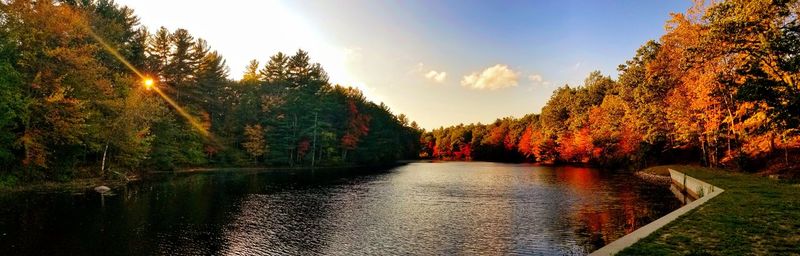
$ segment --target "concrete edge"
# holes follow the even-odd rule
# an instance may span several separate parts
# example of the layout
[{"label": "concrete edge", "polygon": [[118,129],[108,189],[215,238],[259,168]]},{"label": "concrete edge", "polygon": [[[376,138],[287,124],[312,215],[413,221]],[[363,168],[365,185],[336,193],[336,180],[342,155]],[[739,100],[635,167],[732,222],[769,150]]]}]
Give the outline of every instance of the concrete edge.
[{"label": "concrete edge", "polygon": [[[597,256],[614,255],[637,242],[641,239],[648,236],[657,230],[703,204],[709,200],[724,192],[724,190],[713,185],[713,192],[709,193],[698,199],[677,209],[658,219],[638,229],[591,253],[588,255]],[[686,175],[671,169],[670,170],[682,175]]]}]

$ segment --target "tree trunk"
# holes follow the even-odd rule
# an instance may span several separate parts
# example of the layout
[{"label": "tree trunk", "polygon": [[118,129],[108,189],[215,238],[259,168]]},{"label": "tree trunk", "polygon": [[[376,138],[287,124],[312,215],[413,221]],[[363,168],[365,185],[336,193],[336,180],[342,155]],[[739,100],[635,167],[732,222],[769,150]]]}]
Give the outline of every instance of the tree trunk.
[{"label": "tree trunk", "polygon": [[315,166],[316,150],[316,145],[317,131],[317,127],[318,115],[319,114],[315,113],[314,118],[314,131],[313,135],[312,152],[311,166],[312,168]]},{"label": "tree trunk", "polygon": [[703,161],[706,166],[710,166],[709,162],[708,161],[708,156],[706,150],[706,137],[704,134],[703,137],[701,140],[701,146],[703,157]]},{"label": "tree trunk", "polygon": [[785,160],[786,168],[789,168],[788,151],[789,147],[787,141],[785,133],[782,137],[783,144],[784,150],[784,156]]},{"label": "tree trunk", "polygon": [[102,158],[101,169],[101,174],[104,178],[106,176],[105,167],[107,153],[109,145],[108,141],[105,146]]},{"label": "tree trunk", "polygon": [[789,167],[788,152],[788,146],[786,145],[784,145],[785,159],[785,163],[787,168]]},{"label": "tree trunk", "polygon": [[774,139],[775,141],[775,136],[774,132],[770,132],[769,135],[769,155],[772,155],[773,151],[774,153],[775,146]]}]

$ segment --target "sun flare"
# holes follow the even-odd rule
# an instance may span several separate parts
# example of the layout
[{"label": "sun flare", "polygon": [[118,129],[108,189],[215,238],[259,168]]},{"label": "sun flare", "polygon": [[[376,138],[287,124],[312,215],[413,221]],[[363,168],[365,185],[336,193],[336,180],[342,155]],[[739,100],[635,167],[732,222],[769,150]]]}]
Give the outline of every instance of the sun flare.
[{"label": "sun flare", "polygon": [[149,78],[145,78],[147,79],[144,79],[143,84],[146,90],[151,90],[155,84],[153,79]]}]

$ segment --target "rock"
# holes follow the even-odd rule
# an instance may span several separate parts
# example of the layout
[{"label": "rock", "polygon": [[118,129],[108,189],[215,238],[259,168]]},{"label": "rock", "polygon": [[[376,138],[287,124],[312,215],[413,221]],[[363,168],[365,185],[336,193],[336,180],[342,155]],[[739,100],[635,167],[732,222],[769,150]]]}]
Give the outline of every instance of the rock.
[{"label": "rock", "polygon": [[668,186],[670,186],[672,182],[671,177],[667,176],[658,175],[644,172],[643,171],[639,171],[633,174],[638,177],[647,182],[657,184]]},{"label": "rock", "polygon": [[105,186],[97,186],[99,187],[95,187],[94,190],[99,193],[102,194],[108,193],[111,189],[109,187]]}]

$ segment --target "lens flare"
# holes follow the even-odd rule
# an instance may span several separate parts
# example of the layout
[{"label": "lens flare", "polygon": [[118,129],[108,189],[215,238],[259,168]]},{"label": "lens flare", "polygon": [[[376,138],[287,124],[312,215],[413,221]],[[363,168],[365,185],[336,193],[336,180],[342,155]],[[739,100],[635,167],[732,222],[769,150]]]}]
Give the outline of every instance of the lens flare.
[{"label": "lens flare", "polygon": [[153,88],[154,84],[154,83],[153,79],[149,78],[146,78],[143,82],[144,86],[146,90],[151,90]]},{"label": "lens flare", "polygon": [[138,76],[143,82],[145,89],[154,91],[176,110],[180,115],[186,119],[189,124],[206,137],[210,137],[209,132],[192,116],[166,94],[162,92],[159,88],[155,86],[155,81],[151,78],[146,76],[125,59],[118,51],[107,43],[99,36],[87,25],[84,25],[89,35],[99,42],[105,49],[109,53],[117,59]]},{"label": "lens flare", "polygon": [[132,71],[142,79],[147,78],[137,69],[120,54],[117,50],[112,47],[107,43],[99,36],[87,25],[86,28],[87,32],[106,49],[106,51],[112,55]]},{"label": "lens flare", "polygon": [[159,95],[168,103],[182,116],[196,129],[204,136],[208,137],[210,135],[208,131],[192,116],[181,107],[173,100],[169,96],[164,93],[157,87],[152,87],[153,91],[154,91]]}]

